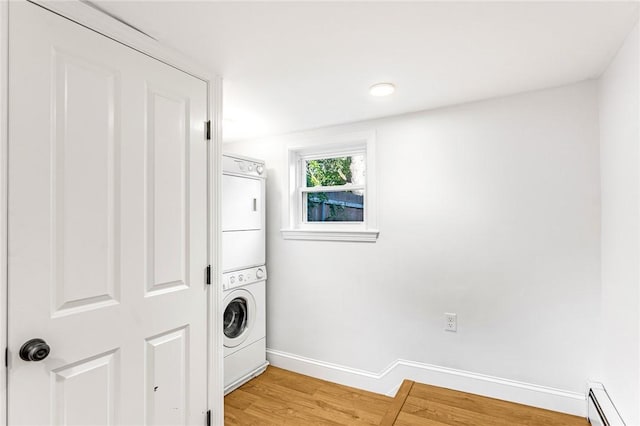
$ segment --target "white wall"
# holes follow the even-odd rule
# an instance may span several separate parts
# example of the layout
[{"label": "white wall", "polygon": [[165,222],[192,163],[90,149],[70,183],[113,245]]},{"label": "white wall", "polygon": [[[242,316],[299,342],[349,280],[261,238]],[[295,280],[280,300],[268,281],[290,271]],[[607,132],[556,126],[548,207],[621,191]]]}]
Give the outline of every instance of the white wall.
[{"label": "white wall", "polygon": [[[597,373],[598,355],[589,351],[591,335],[597,336],[600,289],[600,209],[597,84],[592,81],[570,86],[431,111],[286,136],[225,145],[225,150],[266,160],[269,175],[267,187],[268,337],[268,348],[376,373],[400,358],[583,393],[587,378]],[[377,243],[345,243],[283,240],[280,233],[286,170],[286,145],[302,138],[372,129],[377,132],[378,191],[380,236]],[[444,332],[444,312],[458,313],[458,333]]]},{"label": "white wall", "polygon": [[640,118],[640,77],[639,56],[640,46],[637,25],[601,79],[599,90],[600,102],[600,118],[602,217],[602,322],[604,353],[602,371],[602,382],[627,424],[640,425],[640,214],[640,133],[638,125]]}]

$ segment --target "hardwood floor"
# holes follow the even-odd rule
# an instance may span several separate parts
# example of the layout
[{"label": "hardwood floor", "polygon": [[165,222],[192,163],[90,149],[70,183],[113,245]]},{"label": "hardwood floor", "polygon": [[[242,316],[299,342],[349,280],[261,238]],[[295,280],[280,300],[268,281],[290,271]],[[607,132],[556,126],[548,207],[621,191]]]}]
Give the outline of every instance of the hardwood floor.
[{"label": "hardwood floor", "polygon": [[242,386],[225,397],[225,425],[378,425],[394,399],[386,396],[343,386],[269,366],[266,372]]},{"label": "hardwood floor", "polygon": [[381,426],[408,426],[425,425],[442,426],[446,425],[479,426],[588,426],[589,422],[584,418],[491,398],[413,382],[405,379],[390,410],[386,415]]},{"label": "hardwood floor", "polygon": [[267,371],[225,397],[225,425],[336,425],[463,426],[589,426],[587,419],[504,401],[417,383],[405,380],[395,398],[343,386],[269,366]]}]

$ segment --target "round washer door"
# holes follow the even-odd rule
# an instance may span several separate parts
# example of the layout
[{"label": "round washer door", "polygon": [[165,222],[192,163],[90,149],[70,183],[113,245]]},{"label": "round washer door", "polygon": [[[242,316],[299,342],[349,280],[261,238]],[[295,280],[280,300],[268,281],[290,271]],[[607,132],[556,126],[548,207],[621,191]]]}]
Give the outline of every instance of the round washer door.
[{"label": "round washer door", "polygon": [[256,305],[255,300],[249,291],[242,289],[238,289],[231,292],[224,300],[223,328],[224,338],[224,346],[229,347],[235,347],[243,343],[249,336],[252,329],[256,314]]}]

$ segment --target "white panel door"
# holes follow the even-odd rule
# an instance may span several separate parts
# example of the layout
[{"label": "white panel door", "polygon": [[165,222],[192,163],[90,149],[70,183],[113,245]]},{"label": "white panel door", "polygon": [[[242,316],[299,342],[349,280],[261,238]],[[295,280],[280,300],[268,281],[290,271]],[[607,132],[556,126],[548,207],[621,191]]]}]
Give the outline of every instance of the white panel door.
[{"label": "white panel door", "polygon": [[[32,4],[10,2],[9,236],[8,423],[12,425],[203,425],[207,406],[207,288],[203,276],[207,260],[207,149],[204,132],[207,92],[206,83]],[[33,338],[43,338],[50,347],[50,355],[42,361],[24,361],[19,354],[22,344]]]}]

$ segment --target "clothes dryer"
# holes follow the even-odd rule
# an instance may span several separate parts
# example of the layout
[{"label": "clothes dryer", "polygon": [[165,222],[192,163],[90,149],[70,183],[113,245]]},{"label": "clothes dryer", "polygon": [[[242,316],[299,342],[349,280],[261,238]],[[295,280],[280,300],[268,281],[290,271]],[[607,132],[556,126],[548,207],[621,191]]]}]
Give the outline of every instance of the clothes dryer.
[{"label": "clothes dryer", "polygon": [[263,161],[233,154],[224,154],[223,158],[222,201],[222,271],[227,272],[266,264],[265,263],[265,187],[266,169]]}]

